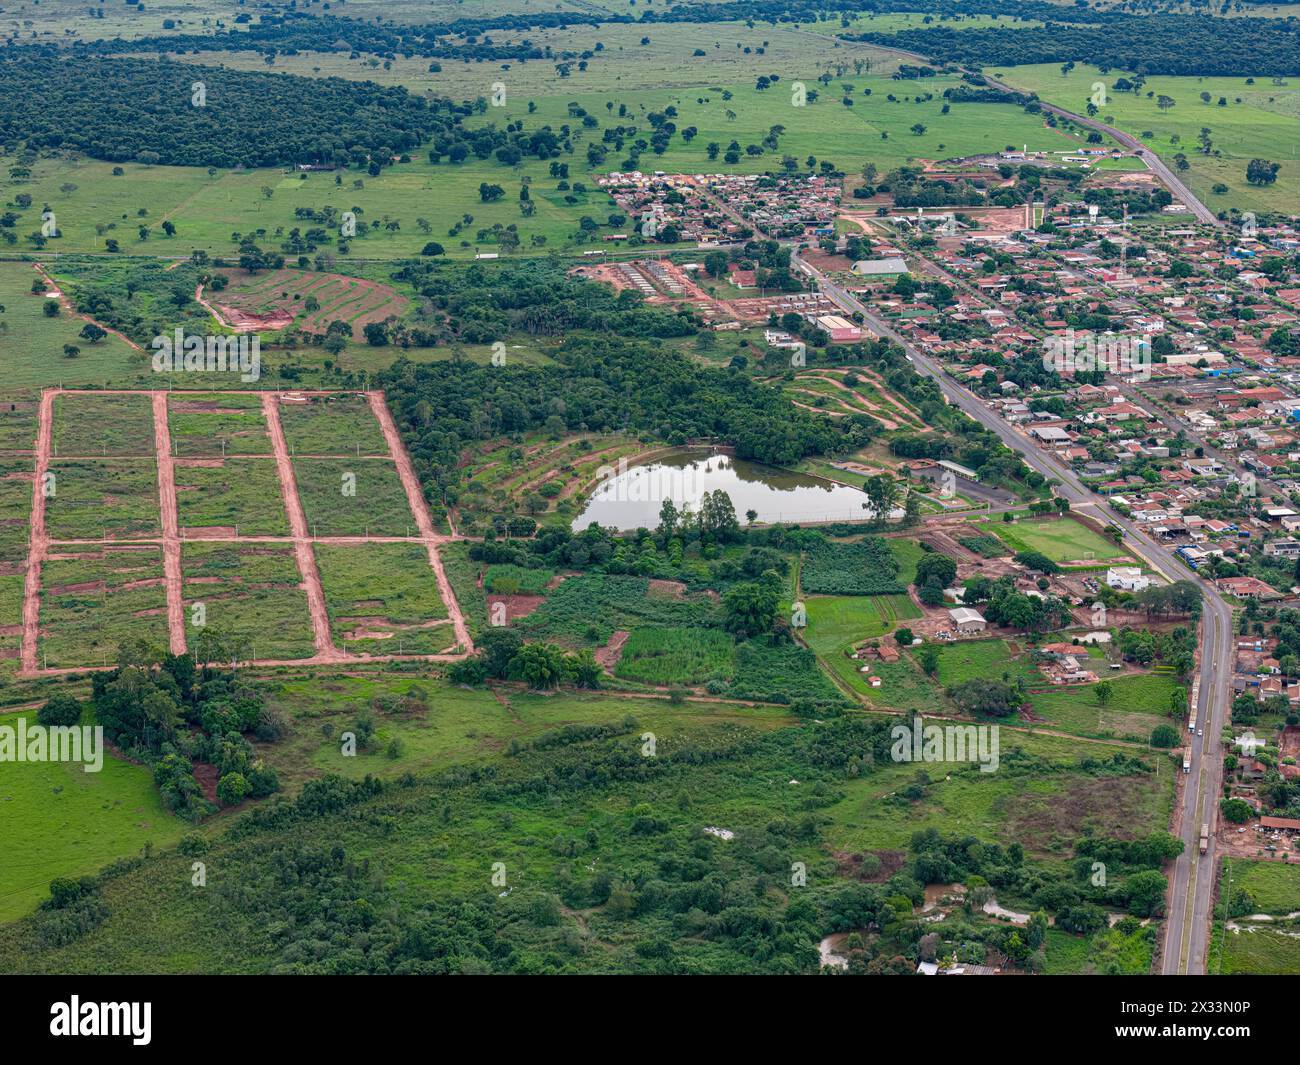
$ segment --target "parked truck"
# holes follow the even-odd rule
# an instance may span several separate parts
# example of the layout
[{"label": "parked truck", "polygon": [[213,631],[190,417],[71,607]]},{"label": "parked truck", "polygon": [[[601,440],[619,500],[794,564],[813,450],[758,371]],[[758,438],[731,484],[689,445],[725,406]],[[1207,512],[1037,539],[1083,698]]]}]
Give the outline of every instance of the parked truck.
[{"label": "parked truck", "polygon": [[1208,823],[1203,823],[1201,827],[1199,845],[1200,854],[1204,854],[1208,852],[1209,827]]}]

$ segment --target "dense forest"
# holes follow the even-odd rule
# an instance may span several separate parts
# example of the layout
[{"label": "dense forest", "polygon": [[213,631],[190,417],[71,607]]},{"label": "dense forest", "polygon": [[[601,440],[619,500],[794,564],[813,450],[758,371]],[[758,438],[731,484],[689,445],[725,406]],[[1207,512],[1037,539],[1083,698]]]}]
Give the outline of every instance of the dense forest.
[{"label": "dense forest", "polygon": [[[382,148],[397,156],[435,138],[444,145],[460,140],[459,114],[449,101],[430,101],[401,89],[344,79],[243,72],[140,59],[87,57],[62,61],[35,53],[20,52],[0,59],[0,145],[26,144],[32,148],[73,148],[100,159],[195,166],[252,167],[299,163],[365,163]],[[202,104],[195,105],[195,82],[203,83]]]},{"label": "dense forest", "polygon": [[870,42],[920,53],[947,62],[997,67],[1039,63],[1087,62],[1105,70],[1116,69],[1147,75],[1282,76],[1300,74],[1300,26],[1283,20],[1235,19],[1232,33],[1224,33],[1222,20],[1199,16],[1163,15],[1131,19],[1119,24],[1086,26],[1052,23],[1039,28],[997,29],[956,29],[940,26],[889,33],[873,32],[843,35],[846,39]]}]

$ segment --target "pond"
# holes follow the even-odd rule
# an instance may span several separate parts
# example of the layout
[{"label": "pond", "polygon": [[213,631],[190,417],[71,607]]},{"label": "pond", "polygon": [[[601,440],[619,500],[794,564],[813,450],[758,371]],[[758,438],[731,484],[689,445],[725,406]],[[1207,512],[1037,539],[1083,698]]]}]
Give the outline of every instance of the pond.
[{"label": "pond", "polygon": [[860,490],[817,477],[738,459],[723,452],[674,455],[645,465],[612,469],[592,494],[580,516],[572,523],[575,530],[585,529],[591,522],[619,530],[657,527],[663,501],[670,498],[680,510],[685,504],[698,513],[703,493],[721,489],[731,498],[738,521],[745,525],[747,510],[755,510],[759,522],[806,522],[868,519],[872,513],[863,507],[867,497]]}]

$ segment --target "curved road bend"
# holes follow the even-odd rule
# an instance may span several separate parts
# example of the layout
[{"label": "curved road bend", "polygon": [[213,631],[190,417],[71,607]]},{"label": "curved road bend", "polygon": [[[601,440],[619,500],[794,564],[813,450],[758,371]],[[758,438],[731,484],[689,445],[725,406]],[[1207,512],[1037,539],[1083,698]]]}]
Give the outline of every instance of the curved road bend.
[{"label": "curved road bend", "polygon": [[815,279],[822,291],[846,312],[860,314],[873,330],[906,350],[918,372],[935,380],[947,400],[994,433],[1032,468],[1059,483],[1058,491],[1074,508],[1123,530],[1129,546],[1154,570],[1169,580],[1190,580],[1202,591],[1204,602],[1200,631],[1197,720],[1204,736],[1189,735],[1192,769],[1185,779],[1176,832],[1186,845],[1173,868],[1162,958],[1162,973],[1203,973],[1209,934],[1215,864],[1215,840],[1211,833],[1209,852],[1199,854],[1199,829],[1202,822],[1213,825],[1222,776],[1222,760],[1218,753],[1218,737],[1228,710],[1232,659],[1232,610],[1214,587],[1095,495],[1068,468],[1009,425],[971,393],[952,381],[934,361],[908,342],[862,302],[801,259],[795,248],[791,260]]},{"label": "curved road bend", "polygon": [[[1147,167],[1155,173],[1180,202],[1187,206],[1197,219],[1203,223],[1218,226],[1224,225],[1215,215],[1170,169],[1156,153],[1150,150],[1137,138],[1130,134],[1097,120],[1040,100],[1043,110],[1106,134],[1124,146],[1136,151]],[[986,79],[991,86],[1010,93],[1022,91],[985,75]]]}]

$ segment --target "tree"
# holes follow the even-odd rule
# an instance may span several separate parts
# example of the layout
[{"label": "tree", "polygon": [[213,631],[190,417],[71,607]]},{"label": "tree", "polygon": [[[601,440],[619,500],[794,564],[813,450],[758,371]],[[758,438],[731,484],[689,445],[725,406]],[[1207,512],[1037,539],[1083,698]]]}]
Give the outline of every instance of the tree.
[{"label": "tree", "polygon": [[1151,746],[1161,749],[1171,749],[1180,742],[1180,732],[1169,724],[1162,723],[1153,729],[1150,738]]},{"label": "tree", "polygon": [[947,691],[958,708],[969,714],[1007,716],[1018,710],[1023,700],[1022,694],[1017,686],[998,680],[988,680],[976,678],[957,685]]},{"label": "tree", "polygon": [[533,689],[542,690],[557,688],[567,673],[564,650],[552,644],[533,643],[523,645],[509,662],[509,674],[512,678],[520,680]]},{"label": "tree", "polygon": [[772,581],[760,581],[736,584],[723,595],[724,627],[730,632],[743,638],[748,638],[769,632],[774,628],[779,607],[779,589]]},{"label": "tree", "polygon": [[914,583],[918,587],[930,584],[942,589],[952,585],[957,575],[957,565],[955,559],[938,553],[930,553],[923,556],[916,564],[916,575]]},{"label": "tree", "polygon": [[1236,824],[1244,824],[1255,814],[1250,805],[1243,800],[1238,798],[1221,799],[1220,810],[1226,821]]},{"label": "tree", "polygon": [[216,791],[218,799],[223,806],[229,806],[236,805],[243,800],[249,791],[249,785],[247,780],[241,773],[233,772],[220,777]]},{"label": "tree", "polygon": [[1280,164],[1260,158],[1254,158],[1247,165],[1246,178],[1249,184],[1262,186],[1273,184],[1276,180],[1277,174],[1280,169]]},{"label": "tree", "polygon": [[1166,878],[1157,870],[1149,869],[1134,874],[1123,880],[1122,889],[1128,900],[1128,907],[1132,913],[1139,917],[1159,916],[1163,911],[1165,894],[1168,887]]},{"label": "tree", "polygon": [[895,640],[900,646],[909,647],[913,644],[915,637],[914,631],[907,627],[901,627],[895,631],[894,636]]},{"label": "tree", "polygon": [[1114,690],[1113,685],[1109,680],[1103,680],[1094,686],[1094,693],[1097,703],[1102,706],[1106,706],[1111,702]]},{"label": "tree", "polygon": [[900,488],[895,478],[885,473],[867,478],[863,485],[863,490],[868,499],[868,506],[872,513],[873,519],[877,521],[887,521],[899,498]]}]

